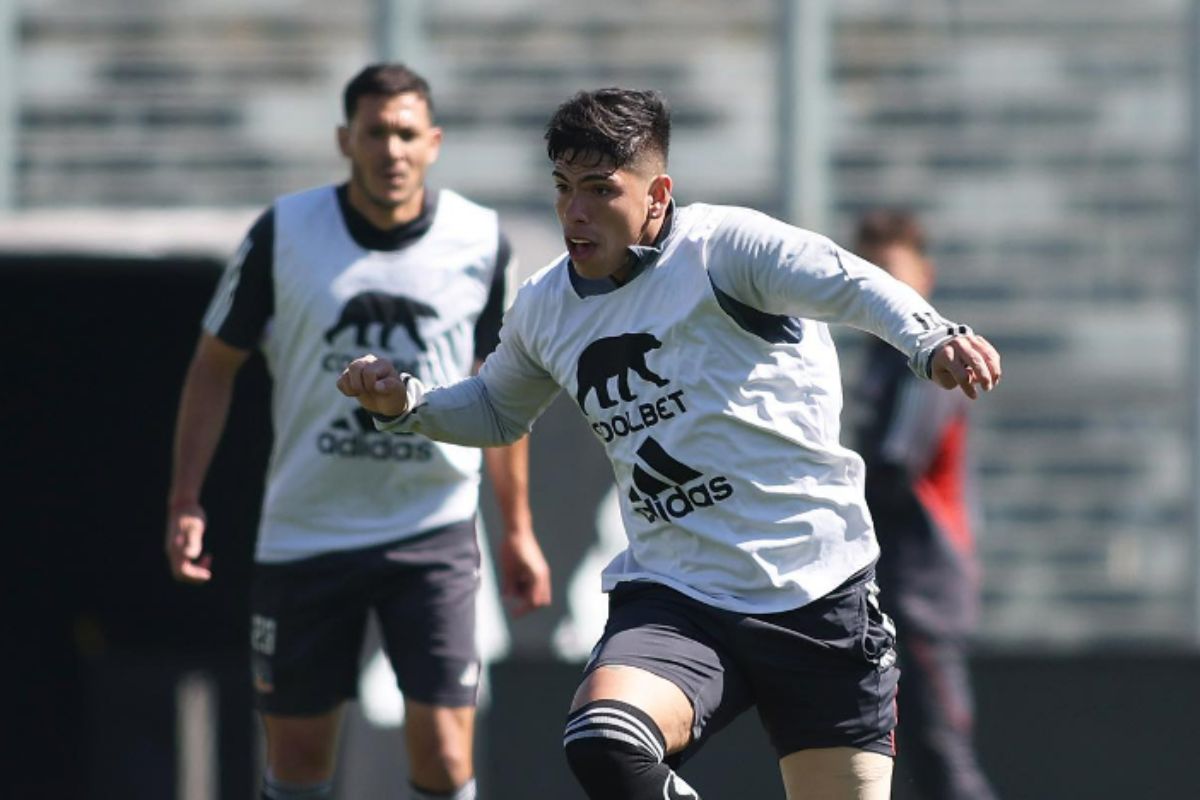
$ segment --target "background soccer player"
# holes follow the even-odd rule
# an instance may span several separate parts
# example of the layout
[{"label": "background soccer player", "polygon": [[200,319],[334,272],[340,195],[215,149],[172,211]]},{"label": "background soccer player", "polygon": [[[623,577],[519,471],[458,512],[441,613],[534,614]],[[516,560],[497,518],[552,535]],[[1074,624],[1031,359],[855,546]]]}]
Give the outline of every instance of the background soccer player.
[{"label": "background soccer player", "polygon": [[[978,517],[973,466],[968,451],[969,402],[961,395],[942,392],[915,377],[895,350],[875,340],[869,349],[857,393],[866,419],[858,436],[858,448],[867,466],[865,494],[882,547],[877,569],[884,610],[896,621],[899,632],[899,660],[903,678],[898,700],[900,754],[921,794],[930,800],[991,800],[994,796],[978,763],[972,742],[973,712],[966,658],[967,638],[975,627],[979,601],[979,571],[972,532]],[[864,216],[858,224],[855,250],[928,298],[934,286],[935,267],[926,253],[926,234],[912,213],[882,209]]]},{"label": "background soccer player", "polygon": [[878,608],[872,568],[879,552],[863,499],[861,459],[838,443],[842,385],[827,321],[850,323],[884,338],[905,354],[918,374],[973,397],[1000,379],[999,356],[983,338],[941,318],[915,291],[827,240],[748,209],[701,205],[675,207],[667,164],[671,120],[661,97],[652,92],[608,89],[578,94],[556,110],[545,135],[567,253],[525,283],[506,319],[501,344],[475,378],[427,392],[422,382],[371,356],[355,360],[338,380],[340,389],[386,420],[387,429],[476,445],[512,441],[524,433],[562,387],[570,392],[613,463],[629,545],[604,571],[603,586],[610,594],[609,620],[573,701],[564,738],[567,761],[590,798],[642,800],[699,796],[673,771],[704,739],[755,705],[775,747],[789,797],[882,798],[890,791],[896,674],[891,624]]},{"label": "background soccer player", "polygon": [[[449,382],[468,376],[497,343],[511,253],[493,212],[447,190],[426,190],[425,173],[438,157],[441,138],[426,80],[401,65],[372,65],[351,79],[344,92],[345,124],[337,130],[340,150],[350,163],[350,181],[281,197],[261,216],[232,260],[212,300],[180,400],[166,545],[172,572],[181,581],[202,583],[210,579],[210,556],[202,555],[205,520],[199,501],[201,486],[222,431],[236,374],[254,348],[262,348],[273,380],[272,413],[275,434],[256,553],[251,624],[253,677],[269,745],[263,796],[273,800],[329,798],[343,701],[354,694],[367,614],[374,610],[406,703],[406,736],[414,797],[475,797],[472,758],[474,710],[479,674],[474,614],[480,562],[476,531],[480,452],[418,437],[378,436],[369,416],[331,389],[348,356],[370,347],[428,381]],[[527,447],[523,442],[485,454],[505,525],[499,558],[504,592],[517,599],[516,613],[549,603],[549,571],[534,537],[527,497]]]}]

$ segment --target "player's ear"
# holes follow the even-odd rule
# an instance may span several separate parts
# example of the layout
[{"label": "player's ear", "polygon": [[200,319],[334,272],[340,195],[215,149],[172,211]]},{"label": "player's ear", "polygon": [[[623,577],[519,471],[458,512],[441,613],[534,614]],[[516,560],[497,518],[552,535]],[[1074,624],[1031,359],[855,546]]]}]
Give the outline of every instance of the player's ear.
[{"label": "player's ear", "polygon": [[443,130],[439,127],[434,126],[430,130],[430,134],[432,145],[431,155],[429,160],[429,164],[435,163],[440,153],[440,148],[443,138]]},{"label": "player's ear", "polygon": [[670,203],[673,184],[669,175],[663,173],[655,176],[651,181],[648,188],[648,194],[650,203],[649,214],[651,218],[657,218],[664,215]]},{"label": "player's ear", "polygon": [[340,153],[346,158],[350,158],[349,143],[350,132],[348,126],[344,125],[339,125],[336,130],[336,137]]}]

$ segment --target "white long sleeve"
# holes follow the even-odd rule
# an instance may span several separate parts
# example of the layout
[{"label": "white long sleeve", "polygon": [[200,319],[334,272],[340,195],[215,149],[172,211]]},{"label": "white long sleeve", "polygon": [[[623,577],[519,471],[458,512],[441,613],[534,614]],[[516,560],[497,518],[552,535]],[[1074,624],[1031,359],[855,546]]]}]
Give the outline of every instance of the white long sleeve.
[{"label": "white long sleeve", "polygon": [[533,423],[553,400],[560,388],[553,378],[530,357],[513,328],[504,327],[498,347],[487,359],[478,375],[447,386],[428,388],[412,376],[406,376],[411,412],[392,422],[376,425],[380,430],[402,433],[417,433],[438,441],[474,447],[487,447],[511,444],[529,432]]}]

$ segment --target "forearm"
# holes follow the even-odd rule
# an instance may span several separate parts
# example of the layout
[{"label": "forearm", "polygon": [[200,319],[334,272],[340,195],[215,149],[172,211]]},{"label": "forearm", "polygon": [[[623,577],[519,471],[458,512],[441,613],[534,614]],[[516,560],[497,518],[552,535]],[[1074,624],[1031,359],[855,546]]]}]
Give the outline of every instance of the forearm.
[{"label": "forearm", "polygon": [[406,383],[409,412],[396,420],[378,425],[380,430],[408,433],[417,433],[438,441],[474,447],[496,447],[512,444],[528,434],[535,419],[544,411],[558,391],[558,386],[547,380],[496,382],[502,391],[492,391],[487,380],[488,370],[486,365],[483,373],[448,386],[427,389],[416,378],[408,377]]},{"label": "forearm", "polygon": [[406,375],[405,382],[410,411],[393,420],[377,422],[377,428],[382,431],[401,433],[417,433],[434,440],[464,446],[488,448],[505,446],[515,442],[527,433],[529,428],[502,418],[491,403],[486,387],[478,377],[472,377],[448,386],[428,389],[417,379]]},{"label": "forearm", "polygon": [[205,477],[224,429],[232,396],[234,377],[199,361],[192,361],[181,396],[175,431],[171,479],[168,506],[174,508],[197,504]]},{"label": "forearm", "polygon": [[528,436],[511,445],[504,447],[483,449],[484,458],[495,497],[501,516],[505,536],[525,535],[532,532],[532,518],[528,493]]}]

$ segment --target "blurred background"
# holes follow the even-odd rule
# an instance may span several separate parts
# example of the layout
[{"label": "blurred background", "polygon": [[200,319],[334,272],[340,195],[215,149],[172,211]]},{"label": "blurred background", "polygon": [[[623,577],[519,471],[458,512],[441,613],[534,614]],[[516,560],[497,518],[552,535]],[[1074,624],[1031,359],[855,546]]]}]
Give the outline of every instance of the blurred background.
[{"label": "blurred background", "polygon": [[[431,180],[498,208],[527,275],[560,251],[541,129],[554,107],[578,89],[617,84],[663,90],[675,111],[671,166],[678,201],[747,204],[849,243],[857,215],[883,205],[916,209],[928,228],[939,269],[938,309],[986,334],[1005,356],[1004,386],[976,406],[975,448],[982,469],[984,610],[975,657],[979,753],[1001,796],[1039,798],[1185,796],[1193,785],[1194,722],[1200,712],[1200,557],[1197,494],[1197,226],[1200,3],[1189,0],[741,0],[609,0],[605,3],[467,0],[0,0],[0,320],[7,363],[0,409],[5,547],[10,559],[5,657],[12,708],[0,722],[14,762],[3,778],[15,798],[253,798],[260,747],[245,674],[246,582],[269,431],[262,364],[242,375],[234,415],[205,490],[217,579],[202,591],[172,585],[160,550],[175,403],[207,299],[223,263],[258,212],[278,194],[345,178],[334,140],[343,85],[366,61],[401,59],[429,77],[446,141]],[[508,622],[485,591],[492,700],[480,723],[479,768],[484,797],[576,797],[559,754],[560,721],[604,612],[595,574],[619,535],[605,458],[569,404],[557,403],[534,430],[532,463],[536,522],[555,574],[556,605],[532,618]],[[342,797],[400,796],[404,769],[395,717],[381,688],[376,710],[357,711],[343,742]],[[753,719],[745,720],[684,773],[708,797],[783,797],[774,765]],[[853,331],[837,333],[849,384],[864,344]]]}]

